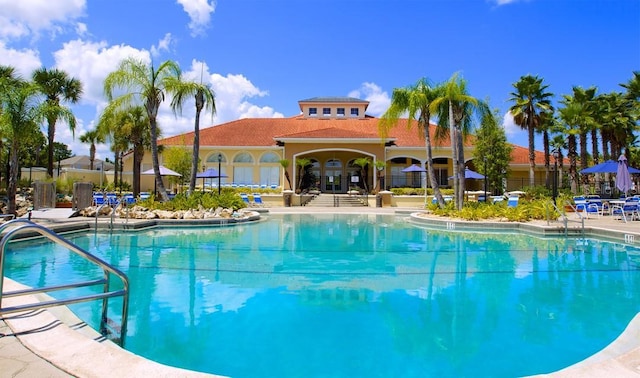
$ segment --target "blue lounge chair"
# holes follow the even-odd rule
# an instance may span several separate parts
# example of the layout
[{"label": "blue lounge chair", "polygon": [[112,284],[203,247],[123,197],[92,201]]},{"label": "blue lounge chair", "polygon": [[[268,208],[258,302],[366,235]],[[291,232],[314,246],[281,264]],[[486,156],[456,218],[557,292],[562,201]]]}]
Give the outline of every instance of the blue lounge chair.
[{"label": "blue lounge chair", "polygon": [[117,206],[120,202],[116,194],[114,193],[107,193],[106,198],[107,196],[108,204],[112,206]]},{"label": "blue lounge chair", "polygon": [[626,223],[628,218],[632,220],[640,218],[639,202],[634,200],[625,201],[624,205],[616,205],[612,207],[612,215],[618,215]]},{"label": "blue lounge chair", "polygon": [[262,201],[261,194],[257,193],[253,193],[252,196],[253,196],[254,204],[260,207],[262,207],[264,206],[264,202]]},{"label": "blue lounge chair", "polygon": [[515,196],[513,196],[508,198],[507,207],[517,207],[519,201],[519,197]]},{"label": "blue lounge chair", "polygon": [[100,206],[106,203],[106,199],[104,195],[101,193],[94,193],[93,196],[93,202],[94,206]]},{"label": "blue lounge chair", "polygon": [[134,197],[133,194],[126,194],[123,198],[124,202],[128,205],[132,205],[136,202]]},{"label": "blue lounge chair", "polygon": [[240,193],[240,196],[244,202],[248,205],[250,205],[250,201],[247,194],[245,193]]}]

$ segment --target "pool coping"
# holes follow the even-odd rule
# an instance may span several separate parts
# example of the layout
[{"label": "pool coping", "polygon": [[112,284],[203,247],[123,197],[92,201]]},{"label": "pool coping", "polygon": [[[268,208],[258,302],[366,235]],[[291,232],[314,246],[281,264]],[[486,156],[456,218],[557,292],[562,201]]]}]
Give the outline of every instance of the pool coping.
[{"label": "pool coping", "polygon": [[[31,352],[65,373],[80,377],[142,376],[152,375],[160,377],[218,377],[216,375],[176,368],[147,359],[119,347],[104,338],[80,320],[65,306],[61,310],[55,309],[39,310],[0,317],[0,322],[4,321],[13,332],[16,340]],[[575,364],[558,371],[534,376],[536,377],[588,377],[613,376],[620,377],[640,375],[640,313],[631,320],[619,337],[601,351]],[[560,223],[479,222],[418,216],[425,212],[414,209],[398,209],[391,211],[352,210],[344,213],[369,213],[404,215],[427,226],[453,231],[474,229],[479,230],[519,230],[534,234],[559,236],[564,235],[564,228]],[[606,226],[591,226],[585,226],[585,235],[602,237],[629,243],[628,235],[637,235],[640,242],[640,233],[633,230],[616,230]],[[59,233],[83,231],[91,228],[92,219],[75,221],[62,221],[48,222],[47,226]],[[157,219],[135,222],[133,229],[167,225],[174,226],[176,220],[167,222]],[[197,220],[179,220],[180,225],[213,225]],[[16,289],[23,286],[5,277],[4,287]],[[4,298],[3,301],[33,301],[32,297]],[[111,227],[102,218],[95,226],[100,229]],[[274,214],[297,213],[289,209],[277,209]],[[305,209],[305,213],[326,213],[330,212]],[[0,367],[3,357],[4,346],[0,351]],[[269,210],[261,209],[260,214],[269,213]],[[30,375],[42,375],[35,371]]]}]

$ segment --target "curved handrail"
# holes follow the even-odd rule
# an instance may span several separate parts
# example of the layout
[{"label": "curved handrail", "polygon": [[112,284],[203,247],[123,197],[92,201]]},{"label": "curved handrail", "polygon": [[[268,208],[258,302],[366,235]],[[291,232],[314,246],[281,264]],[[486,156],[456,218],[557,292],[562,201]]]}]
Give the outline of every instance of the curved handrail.
[{"label": "curved handrail", "polygon": [[[0,313],[8,313],[22,311],[30,309],[37,309],[98,299],[102,299],[103,303],[100,332],[106,332],[108,303],[108,297],[123,296],[122,319],[120,331],[120,345],[123,346],[127,328],[129,289],[129,282],[127,277],[123,272],[96,256],[86,251],[62,237],[53,231],[27,219],[19,218],[0,225],[0,233],[11,227],[16,226],[7,232],[0,241]],[[104,275],[104,279],[88,281],[72,284],[22,290],[13,292],[3,293],[4,267],[4,256],[7,244],[17,235],[26,231],[33,231],[50,240],[65,247],[76,254],[100,267]],[[68,289],[93,285],[102,284],[104,288],[103,293],[79,297],[72,299],[47,301],[8,308],[2,308],[2,296],[14,296]],[[109,282],[110,274],[117,276],[123,284],[123,290],[109,291]]]}]

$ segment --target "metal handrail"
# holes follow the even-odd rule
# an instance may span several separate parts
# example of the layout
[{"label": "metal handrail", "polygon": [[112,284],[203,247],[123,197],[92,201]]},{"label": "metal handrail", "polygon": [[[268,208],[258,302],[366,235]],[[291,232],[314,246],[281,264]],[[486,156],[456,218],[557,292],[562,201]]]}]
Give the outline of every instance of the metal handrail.
[{"label": "metal handrail", "polygon": [[[84,250],[47,228],[26,219],[20,218],[7,222],[0,226],[0,233],[10,227],[15,226],[4,235],[0,241],[0,315],[28,310],[38,309],[102,299],[102,310],[100,326],[100,331],[104,336],[108,336],[109,332],[107,327],[111,325],[107,316],[108,310],[108,298],[123,296],[121,325],[119,330],[120,336],[116,342],[123,348],[127,329],[129,290],[129,282],[127,277],[123,272],[96,256]],[[4,256],[7,245],[13,237],[27,231],[33,231],[54,242],[65,247],[76,254],[100,267],[104,275],[102,279],[98,279],[69,284],[20,290],[3,293],[4,267]],[[93,294],[66,299],[45,301],[10,307],[2,307],[2,297],[12,297],[37,293],[42,293],[91,286],[103,284],[103,292],[99,294]],[[115,275],[122,281],[123,289],[110,291],[109,285],[110,275]]]},{"label": "metal handrail", "polygon": [[111,204],[109,203],[104,203],[97,208],[95,216],[95,222],[94,229],[97,230],[97,225],[98,219],[101,209],[105,207],[109,207],[113,209],[112,210],[110,216],[110,224],[109,229],[113,231],[113,226],[115,214],[115,208],[112,208]]},{"label": "metal handrail", "polygon": [[[565,200],[563,204],[563,206],[569,206],[577,215],[580,220],[581,226],[581,232],[583,239],[585,235],[585,227],[584,225],[586,216],[582,214],[584,213],[578,210],[571,201],[567,200]],[[566,237],[568,233],[567,228],[568,230],[568,222],[571,221],[566,215],[563,211],[565,226],[565,235]],[[584,212],[586,213],[586,206]],[[578,222],[577,220],[576,223]]]}]

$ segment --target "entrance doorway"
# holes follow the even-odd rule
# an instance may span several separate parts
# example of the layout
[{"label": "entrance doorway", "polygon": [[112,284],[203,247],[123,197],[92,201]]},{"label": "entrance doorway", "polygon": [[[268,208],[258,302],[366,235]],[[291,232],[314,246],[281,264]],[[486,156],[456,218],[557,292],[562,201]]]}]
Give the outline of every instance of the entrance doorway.
[{"label": "entrance doorway", "polygon": [[340,160],[334,159],[330,159],[325,164],[325,177],[323,181],[324,187],[321,189],[325,192],[332,192],[339,193],[343,192],[342,173],[342,164]]}]

